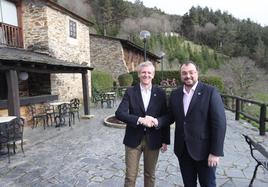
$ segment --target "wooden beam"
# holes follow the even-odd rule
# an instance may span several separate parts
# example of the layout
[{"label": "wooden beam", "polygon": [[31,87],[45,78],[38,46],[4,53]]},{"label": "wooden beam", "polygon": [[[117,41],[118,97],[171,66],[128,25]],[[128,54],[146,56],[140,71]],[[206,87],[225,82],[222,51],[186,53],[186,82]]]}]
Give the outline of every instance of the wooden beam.
[{"label": "wooden beam", "polygon": [[18,79],[16,70],[8,70],[10,71],[6,71],[6,77],[8,89],[8,115],[13,116],[20,116],[20,107],[19,92]]},{"label": "wooden beam", "polygon": [[78,68],[71,67],[67,67],[63,68],[58,66],[36,66],[32,67],[28,66],[12,66],[0,64],[1,71],[2,70],[16,69],[18,71],[32,72],[37,73],[82,73],[88,70],[82,68],[76,67]]},{"label": "wooden beam", "polygon": [[86,115],[90,115],[89,100],[89,94],[88,79],[88,74],[89,73],[85,72],[83,73],[82,74],[82,80],[83,96],[84,110],[84,114]]}]

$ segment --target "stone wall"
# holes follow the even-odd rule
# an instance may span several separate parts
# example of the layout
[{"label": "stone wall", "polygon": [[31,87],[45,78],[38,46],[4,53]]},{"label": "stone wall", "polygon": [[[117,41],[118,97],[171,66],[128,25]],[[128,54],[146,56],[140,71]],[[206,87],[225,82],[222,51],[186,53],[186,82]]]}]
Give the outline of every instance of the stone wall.
[{"label": "stone wall", "polygon": [[[79,63],[87,63],[90,67],[90,50],[89,31],[89,27],[73,19],[66,15],[61,14],[61,13],[50,8],[49,7],[47,11],[48,15],[48,30],[49,46],[50,54],[55,57],[59,59]],[[56,94],[59,95],[59,99],[68,100],[75,97],[82,98],[82,94],[83,92],[82,87],[82,83],[81,74],[53,74],[51,77],[52,94]],[[69,38],[69,20],[77,22],[77,39]],[[90,82],[90,71],[89,73],[89,84]]]},{"label": "stone wall", "polygon": [[129,72],[126,64],[124,59],[123,50],[121,43],[119,40],[117,40],[102,38],[91,36],[90,38],[90,42],[91,46],[90,47],[91,63],[92,65],[95,69],[107,72],[111,74],[114,80],[117,80],[118,76],[121,74]]},{"label": "stone wall", "polygon": [[[87,63],[90,67],[90,51],[89,28],[82,23],[59,11],[45,5],[41,2],[28,0],[25,5],[23,13],[24,37],[25,48],[34,50],[36,52],[40,52],[48,54],[53,57],[63,60],[78,63]],[[81,74],[72,74],[51,74],[51,94],[58,94],[60,100],[69,100],[75,97],[82,99],[82,79]],[[69,37],[69,20],[75,21],[77,25],[77,38],[75,39]],[[90,71],[88,75],[90,83]],[[90,84],[89,88],[91,88]]]},{"label": "stone wall", "polygon": [[[102,71],[109,72],[116,82],[119,75],[133,71],[135,71],[138,64],[144,61],[144,57],[142,52],[136,49],[129,46],[124,47],[119,39],[110,38],[106,37],[96,36],[91,35],[90,38],[91,45],[90,47],[91,63],[94,68]],[[159,67],[158,63],[153,59],[148,56],[147,58],[156,66],[157,70]]]},{"label": "stone wall", "polygon": [[48,35],[47,14],[47,10],[46,6],[41,3],[41,2],[37,4],[32,0],[27,0],[29,1],[24,1],[25,5],[24,3],[22,14],[23,35],[24,41],[24,47],[27,49],[31,49],[37,51],[43,52],[44,53],[48,53]]}]

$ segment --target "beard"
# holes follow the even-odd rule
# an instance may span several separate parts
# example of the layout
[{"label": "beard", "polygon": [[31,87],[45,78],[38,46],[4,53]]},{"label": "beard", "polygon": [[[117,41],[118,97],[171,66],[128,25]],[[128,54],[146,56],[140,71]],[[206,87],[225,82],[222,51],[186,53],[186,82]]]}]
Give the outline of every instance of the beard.
[{"label": "beard", "polygon": [[190,78],[185,78],[183,81],[184,85],[188,87],[191,87],[197,82],[192,79]]}]

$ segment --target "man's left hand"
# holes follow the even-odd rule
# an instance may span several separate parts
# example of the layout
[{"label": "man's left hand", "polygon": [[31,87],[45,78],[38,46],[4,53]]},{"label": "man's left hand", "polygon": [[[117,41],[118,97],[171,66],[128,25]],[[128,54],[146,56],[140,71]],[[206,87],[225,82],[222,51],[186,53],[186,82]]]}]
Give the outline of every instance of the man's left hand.
[{"label": "man's left hand", "polygon": [[211,167],[216,167],[219,163],[219,157],[212,154],[209,154],[208,161],[208,166]]}]

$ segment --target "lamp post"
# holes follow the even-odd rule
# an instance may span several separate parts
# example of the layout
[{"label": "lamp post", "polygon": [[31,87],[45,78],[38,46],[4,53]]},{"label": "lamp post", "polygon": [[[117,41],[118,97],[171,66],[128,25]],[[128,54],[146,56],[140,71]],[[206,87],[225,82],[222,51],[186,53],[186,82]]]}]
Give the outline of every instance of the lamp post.
[{"label": "lamp post", "polygon": [[165,54],[162,50],[159,55],[161,58],[161,82],[163,79],[163,61]]},{"label": "lamp post", "polygon": [[147,40],[150,36],[150,32],[145,30],[142,30],[140,33],[140,39],[143,40],[144,44],[144,61],[146,61],[147,60],[146,55],[146,44]]}]

